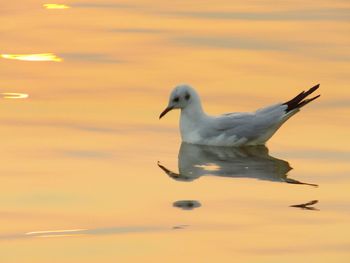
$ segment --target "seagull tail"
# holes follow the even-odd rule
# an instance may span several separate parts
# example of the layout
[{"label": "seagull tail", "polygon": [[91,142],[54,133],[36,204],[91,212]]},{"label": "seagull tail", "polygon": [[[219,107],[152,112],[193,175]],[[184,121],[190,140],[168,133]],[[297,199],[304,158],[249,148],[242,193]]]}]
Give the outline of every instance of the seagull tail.
[{"label": "seagull tail", "polygon": [[304,91],[302,92],[292,99],[291,100],[284,103],[282,104],[287,106],[286,112],[288,113],[289,112],[296,109],[299,109],[312,101],[320,97],[320,95],[307,99],[305,98],[308,96],[318,89],[320,85],[321,84],[317,84],[317,85],[311,88],[307,91],[306,92]]}]

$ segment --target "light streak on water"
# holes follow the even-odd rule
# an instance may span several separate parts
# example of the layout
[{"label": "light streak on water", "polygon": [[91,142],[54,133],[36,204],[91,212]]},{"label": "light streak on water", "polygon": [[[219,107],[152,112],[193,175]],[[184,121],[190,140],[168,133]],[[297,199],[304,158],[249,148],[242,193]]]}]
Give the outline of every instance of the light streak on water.
[{"label": "light streak on water", "polygon": [[0,93],[0,96],[5,99],[25,99],[29,97],[29,94],[23,93],[14,93],[6,92],[4,93]]},{"label": "light streak on water", "polygon": [[43,4],[43,8],[44,7],[47,9],[67,9],[71,7],[64,4]]},{"label": "light streak on water", "polygon": [[48,61],[61,62],[63,59],[59,57],[52,53],[42,53],[40,54],[1,54],[1,57],[5,59],[9,59],[25,61]]}]

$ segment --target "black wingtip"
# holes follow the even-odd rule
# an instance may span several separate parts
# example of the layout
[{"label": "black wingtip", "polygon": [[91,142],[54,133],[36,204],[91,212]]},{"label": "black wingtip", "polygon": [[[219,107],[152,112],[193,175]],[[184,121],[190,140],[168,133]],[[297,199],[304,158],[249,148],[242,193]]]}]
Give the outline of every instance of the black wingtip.
[{"label": "black wingtip", "polygon": [[309,89],[312,90],[312,92],[318,89],[320,85],[321,84],[318,84]]},{"label": "black wingtip", "polygon": [[319,95],[318,95],[310,99],[306,99],[306,97],[313,93],[315,91],[320,87],[320,84],[317,84],[308,90],[302,92],[292,99],[291,100],[284,103],[282,104],[287,106],[286,112],[289,112],[295,109],[298,109],[304,106],[310,102],[321,96]]},{"label": "black wingtip", "polygon": [[300,108],[304,106],[314,100],[321,96],[322,95],[318,95],[312,98],[308,99],[307,99],[301,102],[298,107]]}]

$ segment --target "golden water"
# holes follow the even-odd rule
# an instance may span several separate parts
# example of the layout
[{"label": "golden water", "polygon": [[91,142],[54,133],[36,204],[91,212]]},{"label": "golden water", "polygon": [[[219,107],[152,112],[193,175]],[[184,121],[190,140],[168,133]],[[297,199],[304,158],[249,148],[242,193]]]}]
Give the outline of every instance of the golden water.
[{"label": "golden water", "polygon": [[[1,78],[0,83],[1,162],[0,221],[0,262],[313,262],[350,262],[350,120],[350,65],[350,6],[348,1],[318,1],[317,5],[303,1],[177,1],[173,2],[136,0],[127,2],[87,0],[51,2],[15,0],[1,4],[0,30],[1,34],[0,55]],[[206,111],[213,114],[234,111],[249,111],[265,105],[288,100],[302,90],[319,83],[322,96],[286,123],[268,143],[268,149],[222,150],[182,145],[178,132],[178,112],[172,112],[159,122],[158,116],[167,103],[169,91],[178,83],[190,83],[200,92]],[[317,199],[314,205],[303,207],[290,207]],[[295,181],[318,185],[295,184]]]}]

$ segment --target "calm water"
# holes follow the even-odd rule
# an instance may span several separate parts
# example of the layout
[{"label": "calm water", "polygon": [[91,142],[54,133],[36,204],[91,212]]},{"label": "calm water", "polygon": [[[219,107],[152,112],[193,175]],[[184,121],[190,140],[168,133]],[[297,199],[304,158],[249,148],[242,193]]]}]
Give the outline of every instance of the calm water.
[{"label": "calm water", "polygon": [[[14,1],[1,3],[0,32],[1,101],[0,234],[0,262],[306,262],[350,262],[350,117],[350,5],[348,1],[318,1],[317,5],[303,1],[203,1],[178,1],[166,3],[162,1],[61,1],[71,8],[50,9],[38,0]],[[253,110],[262,106],[289,99],[301,91],[321,82],[322,97],[308,106],[285,124],[265,147],[227,149],[181,144],[178,132],[178,112],[172,112],[159,122],[158,116],[166,105],[169,91],[178,83],[190,83],[200,91],[206,111],[213,114],[225,112]]]}]

